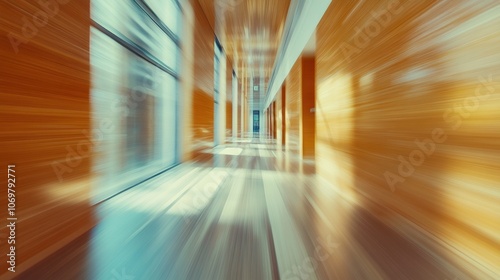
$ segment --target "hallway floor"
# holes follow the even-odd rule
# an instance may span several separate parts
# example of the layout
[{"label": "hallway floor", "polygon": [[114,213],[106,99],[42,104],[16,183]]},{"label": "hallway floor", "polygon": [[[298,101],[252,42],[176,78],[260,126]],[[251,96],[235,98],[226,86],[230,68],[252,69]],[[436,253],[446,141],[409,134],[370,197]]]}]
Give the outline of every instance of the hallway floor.
[{"label": "hallway floor", "polygon": [[437,248],[422,247],[393,230],[366,210],[343,199],[335,192],[334,188],[315,176],[314,163],[300,161],[297,157],[279,150],[274,143],[248,141],[228,144],[219,148],[200,151],[193,162],[182,164],[96,206],[100,221],[97,227],[20,276],[21,279],[40,279],[38,275],[43,275],[50,279],[103,279],[110,280],[143,279],[201,279],[205,280],[246,279],[472,279]]}]

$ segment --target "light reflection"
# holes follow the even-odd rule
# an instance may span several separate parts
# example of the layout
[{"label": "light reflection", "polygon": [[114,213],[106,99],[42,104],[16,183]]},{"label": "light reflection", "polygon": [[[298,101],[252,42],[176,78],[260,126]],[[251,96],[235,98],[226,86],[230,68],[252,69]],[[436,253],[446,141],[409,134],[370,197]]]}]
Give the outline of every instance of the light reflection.
[{"label": "light reflection", "polygon": [[[176,44],[178,38],[168,35],[150,19],[155,17],[147,13],[139,2],[119,3],[115,1],[93,1],[92,18],[97,25],[91,28],[91,44],[90,55],[92,70],[92,118],[93,128],[89,136],[97,155],[93,168],[96,175],[96,182],[101,187],[93,189],[93,201],[98,202],[175,164],[177,160],[177,120],[176,103],[178,99],[179,82],[177,76],[178,60],[181,50]],[[178,33],[181,11],[171,0],[163,4],[157,1],[148,1],[153,12],[162,14],[159,9],[165,5],[169,7],[168,20],[164,23],[173,33]]]},{"label": "light reflection", "polygon": [[[18,225],[17,262],[20,271],[32,265],[37,273],[13,276],[22,279],[276,279],[280,278],[355,279],[498,279],[500,274],[500,172],[500,82],[500,6],[498,1],[334,1],[317,29],[315,48],[316,68],[315,139],[315,160],[302,160],[292,146],[301,142],[301,102],[299,90],[288,88],[278,104],[280,135],[289,135],[282,148],[263,127],[257,138],[251,131],[248,104],[254,83],[262,93],[268,85],[283,30],[289,1],[225,1],[224,18],[214,8],[220,1],[126,0],[101,0],[83,1],[0,1],[0,29],[6,36],[0,50],[2,61],[1,73],[2,159],[16,164]],[[230,67],[238,74],[239,106],[234,115],[242,138],[214,148],[214,126],[227,133],[231,123],[214,119],[214,107],[230,107]],[[227,62],[222,61],[218,80],[221,99],[214,100],[214,32],[221,41]],[[447,138],[439,143],[427,142],[436,128],[445,130]],[[71,249],[65,246],[84,231],[92,237]],[[397,187],[389,187],[384,172],[392,172],[401,178]],[[326,259],[318,261],[316,244],[326,245]],[[363,47],[358,29],[373,34]],[[341,49],[350,43],[349,58]],[[396,2],[398,13],[387,13]],[[12,278],[6,268],[0,278]],[[295,83],[304,76],[290,78]]]},{"label": "light reflection", "polygon": [[186,192],[182,196],[182,197],[171,206],[167,212],[168,214],[184,216],[184,218],[188,218],[190,216],[198,214],[204,210],[209,204],[223,183],[229,175],[228,169],[218,168],[213,168],[208,173],[204,179],[198,182]]}]

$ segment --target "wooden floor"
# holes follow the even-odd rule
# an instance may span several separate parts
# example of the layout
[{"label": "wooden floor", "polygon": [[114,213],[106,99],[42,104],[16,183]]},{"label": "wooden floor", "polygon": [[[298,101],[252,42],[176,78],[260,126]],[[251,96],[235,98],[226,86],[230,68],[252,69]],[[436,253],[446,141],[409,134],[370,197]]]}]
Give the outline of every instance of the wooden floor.
[{"label": "wooden floor", "polygon": [[332,187],[316,177],[313,162],[300,162],[292,153],[285,153],[271,143],[245,141],[199,152],[195,161],[181,165],[98,205],[96,209],[101,220],[96,228],[18,277],[20,279],[104,279],[108,280],[163,279],[243,280],[248,279],[448,279],[473,279],[466,271],[449,260],[444,252],[430,246],[419,245],[390,228],[366,210],[340,198]]}]

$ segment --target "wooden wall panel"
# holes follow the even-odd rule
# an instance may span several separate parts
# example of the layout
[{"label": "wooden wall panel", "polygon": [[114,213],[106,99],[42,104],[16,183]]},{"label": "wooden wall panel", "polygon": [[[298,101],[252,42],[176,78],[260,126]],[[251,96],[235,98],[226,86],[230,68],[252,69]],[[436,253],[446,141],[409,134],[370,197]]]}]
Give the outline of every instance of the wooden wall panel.
[{"label": "wooden wall panel", "polygon": [[277,108],[276,101],[272,103],[272,138],[275,139],[277,138]]},{"label": "wooden wall panel", "polygon": [[232,136],[232,102],[228,101],[226,103],[226,140],[231,138]]},{"label": "wooden wall panel", "polygon": [[286,79],[286,131],[286,136],[287,140],[286,145],[287,149],[296,150],[301,157],[314,158],[315,154],[315,113],[310,111],[315,107],[315,61],[314,57],[300,57],[295,63]]},{"label": "wooden wall panel", "polygon": [[282,125],[283,122],[282,117],[283,112],[282,107],[282,94],[281,94],[283,89],[281,88],[279,92],[277,93],[275,101],[276,107],[276,142],[278,146],[281,146],[283,142]]},{"label": "wooden wall panel", "polygon": [[302,85],[301,81],[302,73],[302,61],[299,57],[295,63],[286,79],[286,137],[287,141],[286,144],[286,148],[290,150],[300,152],[300,140],[301,130],[300,126],[301,122],[301,91]]},{"label": "wooden wall panel", "polygon": [[375,211],[381,217],[411,237],[410,227],[402,227],[404,223],[414,225],[439,241],[446,250],[446,254],[461,262],[467,262],[474,279],[487,279],[500,274],[500,172],[500,63],[500,22],[498,1],[364,1],[358,7],[356,2],[333,1],[317,29],[317,79],[316,120],[317,138],[316,145],[317,171],[347,198]]},{"label": "wooden wall panel", "polygon": [[314,111],[315,105],[315,57],[308,57],[304,56],[302,59],[302,80],[301,103],[301,125],[302,129],[301,138],[301,156],[304,158],[314,158],[315,154],[315,115]]},{"label": "wooden wall panel", "polygon": [[202,8],[197,0],[191,0],[191,4],[195,20],[194,35],[194,64],[193,122],[192,126],[193,132],[193,148],[198,149],[202,147],[209,147],[213,146],[214,136],[214,102],[213,98],[214,90],[214,33],[212,28],[206,17]]},{"label": "wooden wall panel", "polygon": [[214,102],[213,97],[198,89],[194,91],[193,96],[193,141],[194,149],[196,150],[200,148],[211,146],[213,145],[214,137]]},{"label": "wooden wall panel", "polygon": [[178,96],[180,105],[178,129],[179,133],[179,142],[180,148],[179,153],[181,162],[189,160],[193,158],[193,135],[194,131],[193,126],[194,108],[193,103],[194,85],[195,77],[194,79],[195,58],[194,54],[195,44],[194,40],[195,26],[195,21],[196,21],[193,8],[189,2],[182,2],[183,12],[183,18],[182,57],[182,71],[180,79],[181,94]]},{"label": "wooden wall panel", "polygon": [[233,103],[232,96],[233,89],[232,82],[232,76],[233,68],[232,63],[229,57],[227,57],[226,62],[226,125],[226,137],[227,138],[222,141],[224,142],[232,137],[232,101]]},{"label": "wooden wall panel", "polygon": [[[8,1],[0,1],[0,32],[2,36],[0,43],[1,64],[0,69],[0,108],[1,138],[2,186],[0,195],[4,200],[1,218],[5,224],[7,205],[7,164],[15,164],[16,190],[16,274],[39,260],[45,254],[53,251],[93,226],[94,222],[89,199],[91,184],[90,171],[91,143],[83,131],[90,131],[90,107],[89,88],[90,82],[89,49],[90,1],[54,1],[58,9],[47,10],[31,1]],[[6,261],[7,246],[2,242],[3,261],[0,266],[2,277],[13,277],[13,273],[8,271]],[[5,237],[9,234],[3,225],[1,232]]]}]

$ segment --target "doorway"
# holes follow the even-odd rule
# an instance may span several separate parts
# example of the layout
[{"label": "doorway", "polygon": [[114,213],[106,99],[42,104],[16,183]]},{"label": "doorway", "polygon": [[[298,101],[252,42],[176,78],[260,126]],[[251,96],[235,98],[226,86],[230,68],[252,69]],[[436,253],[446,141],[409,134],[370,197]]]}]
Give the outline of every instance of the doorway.
[{"label": "doorway", "polygon": [[253,113],[253,131],[254,137],[257,136],[258,136],[260,128],[260,114],[259,110],[254,110]]}]

